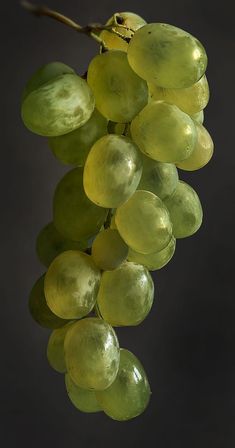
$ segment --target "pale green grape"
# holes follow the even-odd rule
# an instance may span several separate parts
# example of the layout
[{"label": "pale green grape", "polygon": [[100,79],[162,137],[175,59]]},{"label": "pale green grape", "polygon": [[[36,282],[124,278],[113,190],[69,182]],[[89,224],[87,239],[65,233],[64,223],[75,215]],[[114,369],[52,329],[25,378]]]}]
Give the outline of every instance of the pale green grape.
[{"label": "pale green grape", "polygon": [[201,111],[195,114],[191,115],[191,117],[192,119],[200,124],[203,124],[204,120],[204,112],[202,109]]},{"label": "pale green grape", "polygon": [[200,42],[194,37],[183,30],[169,24],[157,23],[148,24],[137,30],[132,38],[128,47],[128,60],[131,67],[140,77],[161,87],[168,88],[183,88],[188,87],[195,83],[204,75],[207,65],[207,56],[204,48]]},{"label": "pale green grape", "polygon": [[132,197],[118,208],[115,215],[115,223],[120,234],[129,247],[138,252],[145,253],[143,254],[153,253],[164,249],[170,241],[172,233],[172,225],[168,211],[161,199],[152,193],[144,190],[139,190],[134,193]]},{"label": "pale green grape", "polygon": [[111,229],[116,230],[117,230],[117,227],[115,221],[115,215],[114,213],[111,219],[110,226]]},{"label": "pale green grape", "polygon": [[142,157],[136,145],[129,139],[123,136],[119,136],[114,134],[109,134],[98,140],[93,146],[87,158],[84,170],[84,189],[89,199],[96,204],[103,207],[115,208],[129,198],[135,191],[139,183],[142,171]]},{"label": "pale green grape", "polygon": [[99,291],[97,299],[97,303],[100,314],[104,320],[114,326],[132,326],[137,325],[143,321],[148,314],[152,306],[154,295],[154,285],[151,276],[146,268],[139,264],[128,262],[124,262],[116,269],[112,271],[107,271],[102,274]]},{"label": "pale green grape", "polygon": [[53,62],[42,66],[34,73],[27,83],[24,89],[22,96],[22,101],[33,91],[37,89],[43,85],[44,84],[61,75],[66,74],[75,74],[75,71],[70,67],[63,63],[59,62]]},{"label": "pale green grape", "polygon": [[174,163],[185,159],[190,156],[194,148],[196,140],[196,131],[194,121],[176,106],[160,101],[152,101],[135,117],[131,124],[131,134],[133,139],[144,154],[157,161]]},{"label": "pale green grape", "polygon": [[90,256],[79,251],[71,250],[62,253],[53,260],[46,274],[45,281],[45,294],[48,306],[54,313],[60,317],[68,319],[73,319],[80,318],[86,315],[91,311],[95,304],[96,298],[98,291],[100,279],[100,272]]},{"label": "pale green grape", "polygon": [[94,391],[89,390],[82,388],[81,388],[74,383],[72,379],[68,373],[66,373],[65,378],[65,383],[67,392],[70,399],[74,406],[79,410],[83,412],[90,413],[97,412],[102,410],[98,402]]},{"label": "pale green grape", "polygon": [[88,245],[88,241],[84,240],[79,242],[67,239],[60,234],[57,230],[52,222],[51,222],[41,229],[38,235],[36,243],[36,249],[38,257],[42,264],[48,267],[55,257],[64,251],[72,249],[83,250],[87,249]]},{"label": "pale green grape", "polygon": [[105,389],[111,385],[115,379],[118,371],[120,355],[119,345],[117,337],[111,326],[106,322],[99,318],[87,318],[79,321],[68,331],[65,340],[65,359],[68,372],[75,384],[83,388],[91,390],[101,390]]},{"label": "pale green grape", "polygon": [[96,392],[96,396],[99,403],[104,412],[110,417],[115,420],[122,421],[131,419],[143,413],[149,402],[151,392],[147,376],[142,365],[133,353],[124,349],[120,349],[120,365],[117,377],[116,379],[110,387],[103,391]]},{"label": "pale green grape", "polygon": [[173,225],[173,235],[177,238],[182,238],[190,236],[194,234],[200,227],[202,223],[203,213],[200,201],[198,196],[194,189],[186,183],[180,180],[175,191],[170,197],[165,200],[165,203],[169,211],[171,220]]},{"label": "pale green grape", "polygon": [[107,214],[107,210],[96,205],[88,199],[84,191],[83,184],[83,168],[75,168],[64,176],[57,186],[54,196],[53,205],[53,221],[55,226],[62,235],[67,238],[72,240],[79,241],[97,234],[106,219]]},{"label": "pale green grape", "polygon": [[128,252],[128,247],[122,239],[119,234],[117,230],[107,229],[100,232],[96,237],[93,242],[92,247],[92,257],[94,261],[99,268],[103,270],[111,270],[115,269],[126,259]]},{"label": "pale green grape", "polygon": [[74,131],[70,133],[61,136],[55,137],[51,137],[49,140],[49,145],[53,152],[60,162],[70,165],[80,166],[84,166],[86,159],[90,149],[95,142],[97,140],[107,133],[107,119],[104,117],[95,109],[89,120],[85,124]]},{"label": "pale green grape", "polygon": [[166,247],[160,251],[155,253],[147,254],[143,254],[136,252],[131,249],[129,249],[128,256],[128,261],[138,263],[144,266],[149,270],[152,271],[157,270],[162,268],[170,261],[174,254],[176,245],[176,241],[174,237],[172,237],[170,241]]},{"label": "pale green grape", "polygon": [[59,317],[52,312],[48,306],[46,300],[44,292],[44,285],[45,273],[37,281],[34,285],[31,291],[29,298],[29,309],[32,317],[40,326],[51,329],[55,329],[64,326],[68,321]]},{"label": "pale green grape", "polygon": [[143,155],[142,161],[143,163],[143,169],[141,178],[139,184],[137,188],[141,190],[146,190],[151,192],[162,199],[170,196],[175,189],[178,182],[178,173],[177,169],[174,164],[168,163],[158,162],[150,158]]},{"label": "pale green grape", "polygon": [[61,328],[54,330],[50,335],[47,347],[47,358],[50,365],[53,369],[60,373],[64,373],[66,372],[66,368],[64,352],[64,342],[67,332],[71,327],[74,323],[75,322],[71,322]]},{"label": "pale green grape", "polygon": [[199,112],[206,107],[209,100],[209,88],[206,76],[204,75],[201,79],[191,86],[183,89],[167,89],[159,87],[153,84],[149,84],[150,96],[152,100],[162,100],[168,103],[175,105],[187,114],[192,115]]},{"label": "pale green grape", "polygon": [[108,126],[108,130],[109,134],[125,135],[124,134],[124,133],[126,129],[126,123],[118,123],[111,121],[109,121]]},{"label": "pale green grape", "polygon": [[213,154],[214,146],[213,141],[210,135],[204,126],[196,122],[197,135],[197,139],[195,147],[189,158],[181,162],[177,163],[177,166],[181,169],[188,171],[192,171],[197,170],[205,166],[210,160]]},{"label": "pale green grape", "polygon": [[147,83],[137,75],[131,68],[128,63],[127,56],[125,52],[117,50],[112,50],[96,56],[90,62],[88,69],[87,81],[94,94],[97,109],[106,117],[110,120],[116,122],[130,122],[138,112],[147,104],[148,98],[148,92]]},{"label": "pale green grape", "polygon": [[[116,31],[123,36],[130,39],[133,35],[133,31],[135,31],[147,23],[143,18],[138,15],[131,12],[122,12],[120,13],[116,13],[107,21],[106,25],[113,25],[115,31]],[[128,46],[128,42],[123,39],[110,31],[105,30],[101,32],[100,36],[106,48],[110,50],[118,50],[127,51]],[[120,24],[126,27],[126,28],[117,25]]]},{"label": "pale green grape", "polygon": [[59,136],[70,132],[86,123],[90,117],[94,109],[94,97],[86,81],[75,74],[64,74],[52,79],[27,95],[22,104],[21,114],[23,122],[28,129],[37,134],[44,136]]}]

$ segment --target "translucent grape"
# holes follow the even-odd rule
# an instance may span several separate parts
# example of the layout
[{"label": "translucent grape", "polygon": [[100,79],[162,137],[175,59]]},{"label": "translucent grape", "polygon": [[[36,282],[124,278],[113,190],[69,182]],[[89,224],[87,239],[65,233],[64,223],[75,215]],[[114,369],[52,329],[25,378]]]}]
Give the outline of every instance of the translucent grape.
[{"label": "translucent grape", "polygon": [[153,253],[164,249],[170,241],[172,232],[172,226],[168,211],[161,199],[152,193],[147,191],[139,190],[134,193],[132,197],[118,208],[115,215],[115,222],[121,236],[127,244],[130,247],[136,251],[146,254],[149,253]]},{"label": "translucent grape", "polygon": [[36,249],[38,257],[42,264],[48,267],[56,256],[65,251],[70,249],[85,250],[88,246],[88,241],[84,240],[80,242],[70,240],[63,237],[57,230],[52,222],[51,222],[41,229],[38,235],[36,243]]},{"label": "translucent grape", "polygon": [[95,56],[89,64],[87,79],[88,83],[94,94],[97,109],[106,117],[110,120],[116,122],[130,122],[138,112],[147,104],[148,98],[148,92],[147,83],[137,75],[131,68],[128,63],[126,53],[118,50],[112,50],[96,56]]},{"label": "translucent grape", "polygon": [[95,109],[89,120],[85,124],[74,131],[70,133],[57,137],[51,137],[49,140],[49,145],[53,152],[60,162],[70,165],[79,166],[84,166],[86,159],[91,147],[95,142],[97,140],[106,134],[107,134],[107,119],[105,118]]},{"label": "translucent grape", "polygon": [[73,326],[67,334],[65,340],[65,355],[67,370],[73,381],[80,387],[91,390],[101,390],[105,389],[111,385],[115,379],[118,371],[120,355],[119,345],[117,337],[114,331],[110,325],[101,319],[97,318],[87,318],[79,321]]},{"label": "translucent grape", "polygon": [[181,169],[188,171],[192,171],[197,170],[205,166],[210,160],[213,154],[214,146],[213,141],[209,133],[204,126],[196,122],[197,134],[197,139],[195,147],[189,158],[181,162],[177,163],[177,166]]},{"label": "translucent grape", "polygon": [[142,365],[135,355],[124,349],[120,349],[120,365],[117,377],[113,384],[107,389],[103,391],[96,392],[96,396],[99,403],[104,412],[112,419],[122,421],[131,419],[143,413],[147,406],[148,405],[151,393],[150,388],[146,374]]},{"label": "translucent grape", "polygon": [[173,225],[173,233],[176,238],[182,238],[190,236],[194,234],[200,227],[202,223],[203,213],[200,201],[198,196],[194,189],[186,183],[182,181],[180,181],[177,186],[176,190],[170,197],[165,200],[165,203],[169,211],[171,220]]},{"label": "translucent grape", "polygon": [[48,305],[53,312],[60,317],[68,319],[73,319],[80,318],[86,315],[91,311],[95,304],[96,298],[98,291],[100,279],[100,272],[90,256],[78,251],[71,250],[62,253],[53,260],[46,274],[45,281],[45,294]]},{"label": "translucent grape", "polygon": [[205,50],[200,42],[194,37],[183,30],[169,24],[157,23],[148,24],[137,30],[132,38],[128,47],[128,60],[131,67],[140,77],[161,87],[168,88],[183,88],[188,87],[195,83],[204,75],[207,65],[207,56]]},{"label": "translucent grape", "polygon": [[[123,36],[129,38],[131,38],[133,34],[132,30],[135,31],[141,27],[146,24],[144,19],[138,15],[131,12],[122,12],[120,13],[116,13],[107,21],[106,25],[116,25],[118,26],[114,26],[114,30]],[[109,31],[105,30],[101,32],[100,36],[106,48],[110,50],[118,50],[127,51],[128,46],[128,42],[127,42],[117,35]],[[123,25],[122,27],[117,24]],[[123,28],[124,25],[127,29]]]},{"label": "translucent grape", "polygon": [[82,388],[81,388],[74,383],[72,379],[68,373],[66,373],[65,378],[65,383],[67,392],[70,399],[74,406],[79,410],[83,412],[89,413],[101,411],[100,405],[99,405],[94,391],[89,390]]},{"label": "translucent grape", "polygon": [[72,240],[79,241],[97,234],[106,219],[107,214],[107,210],[96,205],[88,199],[84,191],[83,184],[83,168],[75,168],[75,169],[67,173],[58,184],[54,195],[53,206],[53,221],[55,226],[62,235],[67,238]]},{"label": "translucent grape", "polygon": [[94,109],[94,98],[91,90],[85,80],[74,74],[65,74],[52,79],[27,95],[23,102],[21,111],[22,119],[26,127],[37,134],[44,136],[59,136],[70,132],[86,123],[90,117]]},{"label": "translucent grape", "polygon": [[201,110],[205,108],[209,100],[209,88],[206,76],[204,75],[201,79],[191,86],[183,89],[167,89],[159,87],[153,84],[149,85],[150,97],[154,100],[162,100],[168,103],[173,104],[180,108],[184,112],[190,115],[200,112]]},{"label": "translucent grape", "polygon": [[201,111],[195,114],[191,115],[191,117],[192,119],[200,124],[203,124],[204,120],[204,112],[202,109]]},{"label": "translucent grape", "polygon": [[139,264],[128,262],[126,262],[121,264],[118,268],[112,271],[105,271],[102,275],[97,301],[99,312],[104,320],[114,326],[132,326],[137,325],[143,321],[148,314],[152,306],[154,295],[154,285],[151,276],[146,268]]},{"label": "translucent grape", "polygon": [[174,163],[185,159],[190,156],[194,148],[196,140],[196,131],[194,121],[176,106],[160,101],[151,101],[135,118],[131,124],[131,134],[133,139],[144,154],[157,161]]},{"label": "translucent grape", "polygon": [[48,342],[47,349],[47,358],[50,365],[53,369],[60,373],[64,373],[66,372],[66,368],[64,352],[64,342],[67,332],[71,327],[74,323],[75,322],[71,322],[61,328],[54,330],[51,334]]},{"label": "translucent grape", "polygon": [[45,273],[37,281],[34,285],[31,291],[29,299],[29,309],[32,317],[40,326],[51,329],[55,329],[64,326],[68,321],[57,316],[51,311],[47,304],[44,292],[44,285]]},{"label": "translucent grape", "polygon": [[171,195],[175,189],[178,182],[178,173],[177,169],[174,164],[168,163],[158,162],[150,158],[143,155],[142,161],[143,163],[143,169],[142,174],[139,185],[138,184],[138,189],[142,190],[146,190],[151,192],[162,199],[163,199]]},{"label": "translucent grape", "polygon": [[126,259],[128,252],[128,247],[122,239],[119,234],[117,230],[107,229],[100,232],[96,237],[92,245],[92,257],[98,267],[103,270],[111,270],[115,269]]},{"label": "translucent grape", "polygon": [[84,189],[89,199],[96,204],[104,207],[115,208],[129,198],[135,191],[139,183],[142,171],[142,157],[136,145],[129,139],[123,136],[119,136],[114,134],[110,134],[98,140],[93,146],[88,156],[84,169]]},{"label": "translucent grape", "polygon": [[166,247],[160,251],[155,253],[147,254],[143,254],[136,252],[131,249],[129,249],[128,256],[128,260],[132,262],[138,263],[144,266],[149,270],[152,271],[160,269],[164,267],[172,258],[174,254],[176,245],[176,241],[174,237],[172,237],[170,241]]}]

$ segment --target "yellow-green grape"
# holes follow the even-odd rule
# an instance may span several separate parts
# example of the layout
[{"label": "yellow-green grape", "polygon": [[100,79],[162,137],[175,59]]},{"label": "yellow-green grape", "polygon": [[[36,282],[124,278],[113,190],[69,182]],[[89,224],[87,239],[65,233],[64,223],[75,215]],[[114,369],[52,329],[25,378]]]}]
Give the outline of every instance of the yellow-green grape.
[{"label": "yellow-green grape", "polygon": [[65,378],[65,383],[68,396],[74,406],[79,410],[83,412],[90,413],[97,412],[102,410],[98,402],[94,391],[88,390],[80,387],[75,384],[72,379],[68,373],[66,373]]},{"label": "yellow-green grape", "polygon": [[137,75],[131,68],[128,63],[127,56],[125,52],[117,50],[112,50],[96,56],[90,62],[88,69],[87,81],[94,94],[97,109],[108,119],[115,122],[124,123],[131,121],[138,112],[147,104],[148,98],[148,92],[147,83]]},{"label": "yellow-green grape", "polygon": [[64,176],[57,186],[54,196],[53,205],[53,221],[55,226],[62,235],[67,238],[72,240],[79,241],[90,237],[98,233],[106,218],[107,214],[107,210],[96,205],[88,199],[84,191],[83,184],[83,168],[75,168]]},{"label": "yellow-green grape", "polygon": [[192,119],[200,124],[203,124],[204,120],[204,112],[202,109],[201,111],[195,114],[191,115],[191,117]]},{"label": "yellow-green grape", "polygon": [[152,23],[144,26],[136,31],[129,44],[127,53],[129,63],[132,68],[140,77],[161,87],[168,88],[183,88],[188,87],[194,84],[204,75],[207,65],[207,56],[204,48],[200,42],[194,37],[185,31],[172,25],[160,23]]},{"label": "yellow-green grape", "polygon": [[193,120],[176,106],[167,103],[162,101],[152,101],[135,117],[131,124],[131,134],[133,139],[143,153],[153,159],[158,161],[174,163],[185,159],[190,156],[194,148],[196,140],[196,129]]},{"label": "yellow-green grape", "polygon": [[201,79],[191,86],[183,89],[167,89],[159,87],[153,84],[149,85],[150,96],[154,100],[162,100],[168,103],[173,104],[180,108],[184,112],[190,115],[192,115],[199,112],[206,107],[209,100],[209,88],[206,76],[204,75]]},{"label": "yellow-green grape", "polygon": [[143,163],[143,169],[141,178],[139,184],[137,188],[141,190],[146,190],[151,192],[162,199],[163,199],[171,195],[175,189],[178,182],[178,173],[177,169],[174,164],[161,162],[158,162],[150,158],[143,155],[142,161]]},{"label": "yellow-green grape", "polygon": [[50,365],[53,369],[60,373],[64,373],[66,372],[66,368],[64,352],[64,342],[66,334],[69,329],[73,324],[74,326],[74,322],[69,322],[69,323],[61,328],[54,330],[51,334],[48,341],[47,350],[47,358]]},{"label": "yellow-green grape", "polygon": [[22,101],[33,91],[37,89],[44,84],[53,79],[61,75],[66,74],[75,74],[75,71],[70,67],[63,63],[59,62],[53,62],[42,66],[34,73],[27,83],[23,91],[22,96]]},{"label": "yellow-green grape", "polygon": [[100,232],[96,237],[92,245],[92,257],[95,263],[100,269],[105,270],[111,270],[115,269],[126,259],[128,252],[128,247],[119,234],[117,230],[107,229]]},{"label": "yellow-green grape", "polygon": [[118,123],[110,121],[109,120],[108,127],[108,132],[111,134],[124,135],[124,133],[126,129],[126,123]]},{"label": "yellow-green grape", "polygon": [[79,242],[67,239],[60,234],[57,230],[52,222],[51,222],[41,229],[38,235],[36,243],[36,249],[38,257],[42,264],[48,267],[56,256],[65,251],[72,249],[79,250],[83,251],[83,250],[87,249],[88,245],[88,241],[84,240]]},{"label": "yellow-green grape", "polygon": [[165,203],[169,211],[171,220],[173,225],[173,235],[177,238],[184,238],[193,235],[200,227],[202,223],[203,213],[200,201],[198,196],[194,189],[186,183],[180,180],[175,191],[170,197],[165,200]]},{"label": "yellow-green grape", "polygon": [[23,122],[28,129],[37,134],[49,137],[62,135],[72,131],[86,123],[90,117],[94,109],[94,97],[88,85],[84,79],[75,74],[64,74],[52,79],[46,83],[40,86],[27,95],[22,104],[21,114]]},{"label": "yellow-green grape", "polygon": [[154,295],[154,285],[151,276],[146,268],[142,265],[130,262],[124,262],[116,269],[112,271],[107,271],[102,274],[99,291],[97,299],[97,303],[100,314],[104,320],[114,326],[134,326],[140,324],[148,314],[152,306]]},{"label": "yellow-green grape", "polygon": [[86,159],[90,149],[95,142],[97,140],[107,133],[107,119],[104,117],[95,109],[89,120],[85,124],[74,131],[70,133],[61,136],[55,137],[51,137],[49,140],[49,145],[57,159],[61,162],[65,164],[77,166],[84,166]]},{"label": "yellow-green grape", "polygon": [[147,376],[142,365],[135,355],[129,351],[121,348],[120,353],[120,365],[117,377],[113,384],[107,389],[103,391],[96,392],[96,396],[99,403],[104,412],[110,417],[115,420],[122,421],[131,419],[143,413],[149,403],[151,392]]},{"label": "yellow-green grape", "polygon": [[128,261],[138,263],[144,266],[149,270],[152,271],[160,269],[164,267],[172,258],[174,254],[176,245],[176,240],[173,236],[170,241],[166,247],[160,251],[155,253],[149,254],[143,254],[136,252],[131,249],[129,249],[128,256]]},{"label": "yellow-green grape", "polygon": [[[114,25],[114,30],[123,36],[130,39],[133,35],[133,31],[135,31],[146,24],[146,22],[143,18],[138,15],[131,12],[122,12],[120,13],[116,13],[107,21],[106,25]],[[128,46],[128,42],[123,39],[116,34],[110,31],[105,30],[101,32],[100,36],[106,48],[110,50],[118,50],[127,51]]]},{"label": "yellow-green grape", "polygon": [[53,260],[46,274],[45,281],[45,294],[48,306],[57,316],[67,319],[73,319],[80,318],[86,315],[91,311],[95,304],[97,294],[101,275],[99,270],[93,261],[91,256],[75,250],[71,250],[62,253]]},{"label": "yellow-green grape", "polygon": [[73,381],[80,387],[91,390],[104,390],[112,384],[116,377],[119,367],[120,351],[117,337],[112,327],[106,322],[99,318],[87,318],[79,321],[68,331],[65,340],[65,357],[67,370]]},{"label": "yellow-green grape", "polygon": [[204,126],[196,122],[195,122],[197,130],[197,141],[194,149],[190,156],[185,160],[177,164],[178,168],[188,171],[194,171],[199,169],[205,166],[210,160],[213,154],[214,148],[213,141],[209,133]]},{"label": "yellow-green grape", "polygon": [[33,319],[41,326],[46,328],[53,329],[59,328],[65,325],[68,321],[59,317],[52,312],[48,306],[46,300],[44,292],[44,285],[45,273],[37,281],[34,285],[31,291],[29,298],[29,310]]},{"label": "yellow-green grape", "polygon": [[102,207],[115,208],[124,202],[133,194],[137,187],[142,173],[142,157],[136,145],[129,139],[123,136],[119,136],[114,134],[109,134],[98,140],[93,146],[87,158],[84,170],[84,189],[89,199],[96,204]]},{"label": "yellow-green grape", "polygon": [[115,221],[115,213],[114,213],[111,219],[110,226],[111,229],[116,230],[117,230],[117,227]]},{"label": "yellow-green grape", "polygon": [[132,195],[130,199],[120,206],[117,210],[115,216],[115,222],[120,235],[130,248],[138,252],[146,254],[156,252],[164,249],[170,241],[172,233],[172,225],[168,211],[162,200],[152,193],[144,190],[138,190]]}]

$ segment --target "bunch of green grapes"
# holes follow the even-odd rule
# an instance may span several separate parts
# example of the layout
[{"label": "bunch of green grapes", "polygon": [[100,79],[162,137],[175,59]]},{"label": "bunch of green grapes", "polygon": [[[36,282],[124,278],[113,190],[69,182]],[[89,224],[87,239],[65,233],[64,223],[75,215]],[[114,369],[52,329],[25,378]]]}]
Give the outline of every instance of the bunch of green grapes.
[{"label": "bunch of green grapes", "polygon": [[116,333],[116,327],[139,325],[149,315],[154,299],[154,284],[150,271],[160,270],[173,258],[177,240],[193,235],[201,226],[203,215],[201,203],[195,190],[179,178],[178,169],[189,171],[198,170],[208,163],[213,153],[213,140],[203,124],[204,111],[209,99],[209,88],[206,76],[207,57],[204,47],[197,39],[185,31],[169,24],[155,23],[147,24],[144,19],[133,13],[114,13],[107,23],[109,28],[101,31],[102,51],[91,60],[85,77],[79,76],[73,69],[62,63],[54,62],[41,67],[27,83],[22,96],[22,119],[27,128],[36,134],[47,137],[50,149],[60,162],[72,166],[56,186],[53,201],[53,220],[39,232],[36,244],[38,258],[47,270],[34,285],[30,295],[29,308],[32,316],[37,323],[51,330],[47,348],[47,359],[52,368],[65,375],[66,390],[73,405],[82,412],[104,412],[113,419],[121,421],[136,417],[146,409],[151,395],[149,383],[143,366],[134,354],[120,347]]}]

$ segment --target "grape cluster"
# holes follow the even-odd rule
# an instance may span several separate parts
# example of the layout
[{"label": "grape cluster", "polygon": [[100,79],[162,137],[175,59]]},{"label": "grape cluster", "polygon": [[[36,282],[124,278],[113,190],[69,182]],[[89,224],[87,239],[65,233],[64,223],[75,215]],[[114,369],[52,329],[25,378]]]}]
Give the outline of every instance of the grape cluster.
[{"label": "grape cluster", "polygon": [[168,263],[174,254],[177,239],[191,236],[201,227],[203,213],[199,197],[192,187],[179,179],[177,168],[189,171],[197,170],[208,163],[213,153],[213,141],[203,125],[203,111],[209,99],[209,89],[205,74],[207,58],[204,48],[198,40],[188,33],[171,25],[158,23],[148,24],[140,17],[132,13],[120,13],[113,16],[108,22],[113,28],[99,33],[103,43],[102,51],[91,60],[86,77],[81,77],[71,68],[59,62],[51,63],[39,69],[26,84],[22,99],[22,119],[27,128],[35,133],[48,138],[49,146],[61,163],[74,166],[60,181],[56,188],[53,201],[53,221],[43,228],[37,237],[37,255],[48,271],[35,283],[30,295],[29,305],[32,316],[40,325],[52,330],[47,349],[48,361],[55,370],[65,374],[66,389],[73,404],[80,410],[86,412],[102,411],[115,420],[127,420],[141,414],[147,406],[151,391],[146,374],[139,360],[128,350],[120,348],[114,327],[139,325],[150,312],[154,296],[154,286],[150,271],[160,269]]}]

